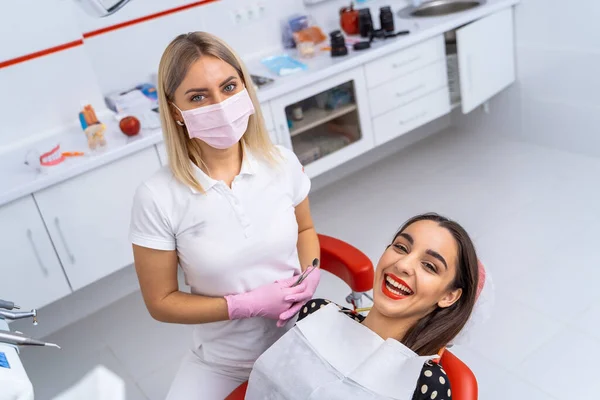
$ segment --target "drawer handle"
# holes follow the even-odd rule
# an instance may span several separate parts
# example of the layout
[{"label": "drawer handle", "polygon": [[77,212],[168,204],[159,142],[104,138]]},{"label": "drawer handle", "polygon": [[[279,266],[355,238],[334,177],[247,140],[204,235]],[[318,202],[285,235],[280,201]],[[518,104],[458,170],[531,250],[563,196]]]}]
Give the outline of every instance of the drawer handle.
[{"label": "drawer handle", "polygon": [[424,111],[408,119],[399,121],[399,125],[405,125],[421,118],[427,115],[428,113],[428,111]]},{"label": "drawer handle", "polygon": [[421,84],[419,85],[403,92],[397,93],[396,94],[397,97],[402,97],[419,90],[425,87],[425,84]]},{"label": "drawer handle", "polygon": [[27,236],[34,253],[37,260],[39,266],[44,276],[47,277],[49,276],[49,272],[47,268],[45,266],[36,246],[33,240],[33,235],[31,230],[27,228]]},{"label": "drawer handle", "polygon": [[403,62],[397,63],[392,63],[392,67],[395,68],[400,68],[407,65],[417,61],[422,57],[419,55],[416,56]]},{"label": "drawer handle", "polygon": [[55,216],[54,222],[64,247],[71,264],[75,264],[75,258],[73,254],[71,252],[68,246],[67,242],[60,226],[59,219]]}]

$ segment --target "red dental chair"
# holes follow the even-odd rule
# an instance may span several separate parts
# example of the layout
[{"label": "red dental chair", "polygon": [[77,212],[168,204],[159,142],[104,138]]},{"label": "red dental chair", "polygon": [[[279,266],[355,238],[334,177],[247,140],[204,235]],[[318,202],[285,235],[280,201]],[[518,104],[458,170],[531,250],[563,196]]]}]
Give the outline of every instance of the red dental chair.
[{"label": "red dental chair", "polygon": [[[373,288],[374,270],[372,263],[364,253],[347,243],[329,236],[319,235],[321,255],[320,268],[337,276],[350,286],[352,293],[345,299],[357,308],[360,307],[361,298],[365,292]],[[446,372],[451,386],[453,400],[478,400],[478,385],[474,375],[467,365],[446,349],[441,356],[440,363]],[[244,400],[247,387],[247,381],[234,390],[225,400]]]}]

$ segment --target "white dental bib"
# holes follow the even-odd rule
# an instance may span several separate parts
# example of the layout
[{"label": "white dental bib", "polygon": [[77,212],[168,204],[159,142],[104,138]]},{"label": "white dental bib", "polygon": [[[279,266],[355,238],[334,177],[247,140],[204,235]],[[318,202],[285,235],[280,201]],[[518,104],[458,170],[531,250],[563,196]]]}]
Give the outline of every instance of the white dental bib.
[{"label": "white dental bib", "polygon": [[257,359],[251,374],[246,396],[247,400],[283,399],[290,400],[326,399],[331,400],[411,400],[425,362],[438,356],[420,356],[395,339],[384,340],[369,329],[340,312],[336,305],[330,304],[301,320]]}]

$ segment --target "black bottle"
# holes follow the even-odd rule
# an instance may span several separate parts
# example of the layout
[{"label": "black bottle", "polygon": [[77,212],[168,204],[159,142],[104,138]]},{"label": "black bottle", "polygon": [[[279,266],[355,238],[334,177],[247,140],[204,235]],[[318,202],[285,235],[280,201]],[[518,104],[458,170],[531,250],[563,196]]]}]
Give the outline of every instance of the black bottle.
[{"label": "black bottle", "polygon": [[373,24],[371,14],[369,8],[359,9],[359,30],[361,37],[369,37],[371,32],[373,29]]},{"label": "black bottle", "polygon": [[335,30],[330,33],[331,51],[331,57],[343,56],[348,54],[348,50],[346,46],[345,39],[340,30]]},{"label": "black bottle", "polygon": [[394,32],[394,19],[392,11],[390,6],[385,6],[380,8],[380,28],[386,32]]}]

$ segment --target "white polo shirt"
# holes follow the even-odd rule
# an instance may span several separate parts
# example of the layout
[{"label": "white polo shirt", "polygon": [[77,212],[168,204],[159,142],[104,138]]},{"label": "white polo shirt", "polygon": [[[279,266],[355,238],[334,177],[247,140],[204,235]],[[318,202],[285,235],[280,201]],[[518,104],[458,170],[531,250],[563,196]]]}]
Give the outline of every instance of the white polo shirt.
[{"label": "white polo shirt", "polygon": [[[194,165],[197,179],[206,192],[202,194],[176,180],[167,166],[161,169],[137,189],[133,203],[130,238],[133,244],[154,249],[177,251],[179,262],[192,293],[217,297],[249,291],[265,284],[290,277],[300,271],[297,249],[298,229],[294,208],[307,197],[310,189],[310,182],[295,154],[286,148],[277,146],[283,157],[279,167],[270,166],[246,151],[240,173],[229,188],[223,181],[215,181]],[[275,327],[276,322],[262,317],[195,325],[194,331],[194,345],[196,352],[209,362],[248,367],[288,329]]]}]

